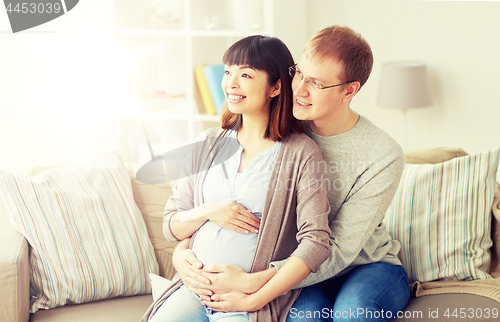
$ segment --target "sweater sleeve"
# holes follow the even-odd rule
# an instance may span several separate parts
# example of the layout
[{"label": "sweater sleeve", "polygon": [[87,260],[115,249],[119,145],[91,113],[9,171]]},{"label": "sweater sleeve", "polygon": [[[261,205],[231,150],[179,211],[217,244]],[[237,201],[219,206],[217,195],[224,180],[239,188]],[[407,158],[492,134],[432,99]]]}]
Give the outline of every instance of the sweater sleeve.
[{"label": "sweater sleeve", "polygon": [[183,161],[179,176],[172,189],[172,194],[169,198],[164,208],[163,219],[164,223],[163,234],[169,242],[174,242],[179,241],[173,234],[170,228],[170,221],[173,215],[179,212],[191,210],[196,206],[195,197],[196,189],[200,188],[196,186],[196,179],[200,172],[208,170],[208,165],[200,161],[201,158],[208,159],[205,149],[209,146],[207,138],[215,137],[220,133],[220,129],[209,129],[202,133],[195,139],[195,143],[191,144],[187,150]]},{"label": "sweater sleeve", "polygon": [[192,171],[187,168],[192,165],[192,164],[184,162],[181,171],[180,178],[176,182],[172,190],[172,194],[169,198],[164,208],[164,212],[163,216],[164,226],[163,233],[168,242],[173,242],[180,241],[173,234],[170,228],[170,221],[173,215],[179,212],[187,211],[194,208],[194,191],[195,187],[194,180],[195,175],[187,175],[186,173]]},{"label": "sweater sleeve", "polygon": [[[374,249],[364,252],[364,248],[375,248],[380,245],[371,245],[370,240],[375,234],[380,233],[385,229],[377,229],[381,223],[397,189],[404,164],[403,152],[399,151],[383,161],[373,163],[371,167],[365,171],[358,177],[349,194],[336,215],[330,222],[331,233],[330,240],[331,248],[329,257],[319,268],[316,273],[312,273],[294,288],[301,288],[318,283],[337,275],[352,264],[364,264],[378,260],[373,258],[362,258],[369,253],[372,257],[380,252],[379,256],[383,257],[387,252],[387,248]],[[271,264],[279,269],[283,266],[286,260],[276,262]],[[390,247],[390,238],[386,244]],[[356,263],[357,259],[361,261]]]},{"label": "sweater sleeve", "polygon": [[170,221],[172,216],[179,212],[186,211],[194,208],[194,200],[192,191],[194,191],[189,187],[194,187],[192,176],[177,180],[177,182],[172,189],[173,195],[169,197],[164,209],[163,220],[165,224],[164,225],[168,224],[163,230],[165,238],[170,242],[174,242],[179,241],[173,234],[170,228]]},{"label": "sweater sleeve", "polygon": [[329,237],[331,232],[328,223],[328,215],[330,211],[330,206],[328,201],[327,192],[324,182],[324,171],[321,167],[323,158],[319,150],[314,154],[304,164],[300,171],[297,187],[297,203],[296,207],[297,219],[297,228],[298,232],[296,236],[298,244],[298,246],[292,254],[305,262],[313,272],[317,271],[321,264],[329,257],[330,251]]}]

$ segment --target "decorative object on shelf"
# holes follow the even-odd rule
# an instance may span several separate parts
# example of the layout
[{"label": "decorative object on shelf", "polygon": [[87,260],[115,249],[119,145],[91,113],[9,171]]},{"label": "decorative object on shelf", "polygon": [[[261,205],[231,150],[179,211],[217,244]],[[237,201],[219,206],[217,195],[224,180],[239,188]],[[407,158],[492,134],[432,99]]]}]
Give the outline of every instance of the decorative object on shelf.
[{"label": "decorative object on shelf", "polygon": [[251,30],[254,31],[262,30],[263,28],[263,16],[259,14],[254,14],[249,17],[249,25]]},{"label": "decorative object on shelf", "polygon": [[217,15],[211,15],[209,16],[204,16],[203,18],[204,22],[204,26],[206,30],[211,30],[218,29],[220,26],[221,17]]},{"label": "decorative object on shelf", "polygon": [[247,31],[251,30],[255,31],[264,29],[263,22],[263,8],[262,1],[235,0],[231,0],[231,7],[233,22],[233,29],[239,31]]},{"label": "decorative object on shelf", "polygon": [[383,107],[398,109],[402,110],[403,116],[403,148],[406,148],[406,111],[411,108],[423,107],[432,105],[432,98],[425,63],[418,61],[396,61],[394,62],[388,62],[383,64],[382,69],[377,100],[377,105]]},{"label": "decorative object on shelf", "polygon": [[181,18],[182,2],[173,0],[152,0],[151,23],[153,27],[179,27],[181,24]]}]

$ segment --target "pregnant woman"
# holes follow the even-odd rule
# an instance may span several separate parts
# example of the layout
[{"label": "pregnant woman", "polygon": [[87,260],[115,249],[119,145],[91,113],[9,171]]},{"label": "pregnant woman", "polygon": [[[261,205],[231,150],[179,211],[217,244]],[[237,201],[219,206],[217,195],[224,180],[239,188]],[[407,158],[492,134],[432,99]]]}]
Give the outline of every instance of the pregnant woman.
[{"label": "pregnant woman", "polygon": [[206,307],[203,300],[188,290],[176,275],[167,291],[149,308],[142,321],[164,322],[195,321],[283,321],[301,290],[291,290],[312,271],[314,272],[329,255],[329,242],[330,230],[328,226],[329,203],[323,181],[324,172],[322,154],[316,144],[303,133],[302,125],[292,116],[292,93],[288,68],[294,64],[288,48],[277,37],[251,36],[234,43],[224,54],[225,73],[221,85],[226,96],[227,105],[222,116],[222,128],[206,130],[200,139],[206,144],[199,144],[183,165],[184,176],[174,186],[172,195],[166,205],[164,217],[164,233],[168,240],[176,241],[192,237],[191,248],[204,265],[219,263],[237,265],[249,273],[267,269],[271,261],[289,258],[287,262],[264,287],[252,294],[242,294],[237,312],[215,312]]}]

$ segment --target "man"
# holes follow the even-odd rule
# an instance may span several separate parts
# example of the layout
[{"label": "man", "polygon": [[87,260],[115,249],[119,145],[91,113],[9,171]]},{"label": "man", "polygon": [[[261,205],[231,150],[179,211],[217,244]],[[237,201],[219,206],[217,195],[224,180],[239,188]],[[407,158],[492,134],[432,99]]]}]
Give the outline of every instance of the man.
[{"label": "man", "polygon": [[[331,26],[320,31],[307,43],[300,61],[289,70],[293,80],[294,101],[293,112],[295,117],[306,122],[306,133],[321,147],[326,164],[326,183],[331,210],[329,220],[332,233],[330,238],[331,254],[316,273],[312,273],[296,287],[303,288],[286,321],[389,321],[406,306],[410,293],[408,279],[397,256],[401,246],[388,235],[382,222],[384,216],[397,188],[404,164],[404,159],[401,148],[391,137],[351,109],[350,102],[367,80],[373,66],[373,56],[369,45],[362,37],[347,27]],[[229,265],[215,265],[201,269],[201,264],[187,248],[187,242],[182,242],[174,254],[174,264],[188,288],[204,299],[211,297],[210,307],[215,310],[231,311],[238,310],[238,294],[254,292],[264,285],[283,265],[286,260],[272,263],[274,267],[262,272],[247,274],[240,269]],[[238,218],[231,218],[232,224],[247,229],[251,222]]]}]

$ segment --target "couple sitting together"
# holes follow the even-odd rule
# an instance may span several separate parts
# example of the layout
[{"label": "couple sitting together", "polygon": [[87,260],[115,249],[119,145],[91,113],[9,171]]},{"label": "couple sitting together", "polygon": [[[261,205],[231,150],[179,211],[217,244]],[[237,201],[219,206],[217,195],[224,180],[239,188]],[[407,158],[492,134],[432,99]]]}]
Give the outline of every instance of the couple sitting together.
[{"label": "couple sitting together", "polygon": [[[382,221],[399,183],[404,164],[402,149],[391,137],[350,108],[350,102],[369,77],[374,62],[370,46],[361,36],[347,27],[331,26],[320,31],[307,43],[300,61],[295,63],[287,47],[277,37],[251,36],[235,42],[224,54],[225,73],[221,84],[227,103],[222,116],[222,127],[205,131],[200,139],[209,142],[196,149],[183,165],[184,177],[178,180],[165,207],[163,230],[168,241],[181,241],[174,252],[173,262],[177,272],[168,290],[153,303],[142,319],[150,322],[209,321],[233,322],[240,321],[387,321],[406,306],[410,295],[408,278],[397,256],[401,246],[387,234]],[[230,138],[237,142],[235,152],[229,141],[222,138]]]}]

